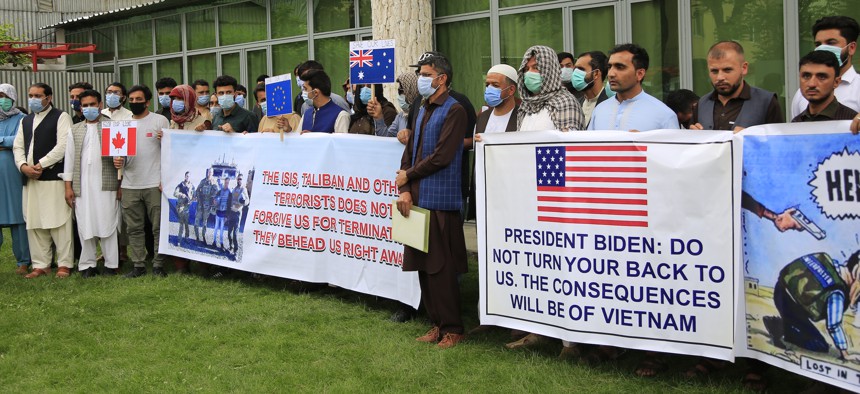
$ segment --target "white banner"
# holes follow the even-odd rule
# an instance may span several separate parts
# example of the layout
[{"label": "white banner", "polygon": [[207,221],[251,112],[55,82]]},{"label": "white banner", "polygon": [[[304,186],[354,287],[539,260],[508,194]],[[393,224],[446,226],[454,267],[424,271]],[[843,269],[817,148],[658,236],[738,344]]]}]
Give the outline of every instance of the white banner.
[{"label": "white banner", "polygon": [[476,159],[481,323],[509,327],[572,341],[696,355],[733,360],[736,316],[739,298],[739,224],[733,220],[740,191],[734,170],[741,162],[730,132],[655,131],[644,133],[597,131],[593,132],[526,132],[483,135],[485,142],[478,146]]},{"label": "white banner", "polygon": [[420,290],[415,272],[401,272],[403,246],[391,240],[392,203],[399,193],[394,183],[394,175],[399,166],[404,146],[395,139],[367,136],[312,133],[280,141],[277,134],[228,134],[220,132],[190,132],[166,129],[162,143],[162,167],[163,201],[159,252],[241,270],[311,282],[329,283],[351,290],[398,300],[417,308],[420,298]]},{"label": "white banner", "polygon": [[857,300],[860,293],[860,179],[860,137],[848,133],[849,121],[755,126],[743,132],[743,165],[744,169],[742,209],[746,319],[739,337],[747,339],[740,346],[745,356],[756,358],[789,371],[857,392],[860,388],[860,320],[857,310]]}]

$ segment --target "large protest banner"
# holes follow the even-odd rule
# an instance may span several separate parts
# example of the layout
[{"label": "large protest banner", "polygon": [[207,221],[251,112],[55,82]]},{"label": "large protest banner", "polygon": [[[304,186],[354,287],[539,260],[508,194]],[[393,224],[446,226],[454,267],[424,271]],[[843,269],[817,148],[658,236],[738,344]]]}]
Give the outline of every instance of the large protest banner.
[{"label": "large protest banner", "polygon": [[740,156],[729,132],[705,132],[657,131],[642,133],[600,131],[596,132],[527,132],[482,135],[485,142],[478,146],[476,159],[481,323],[514,328],[572,341],[734,359],[736,309],[740,299],[739,272],[740,235],[734,212],[738,211]]},{"label": "large protest banner", "polygon": [[743,144],[742,222],[743,228],[747,350],[744,355],[756,358],[781,368],[854,391],[860,390],[860,323],[857,316],[857,298],[860,291],[858,256],[860,249],[860,137],[848,133],[848,122],[819,122],[806,124],[759,126],[745,130]]},{"label": "large protest banner", "polygon": [[290,137],[281,142],[276,134],[236,134],[166,130],[162,143],[162,177],[163,191],[160,252],[172,255],[246,271],[306,281],[333,284],[347,289],[397,300],[417,308],[420,297],[417,274],[401,271],[403,246],[391,240],[392,203],[399,194],[393,181],[404,147],[397,140],[369,136],[289,133]]}]

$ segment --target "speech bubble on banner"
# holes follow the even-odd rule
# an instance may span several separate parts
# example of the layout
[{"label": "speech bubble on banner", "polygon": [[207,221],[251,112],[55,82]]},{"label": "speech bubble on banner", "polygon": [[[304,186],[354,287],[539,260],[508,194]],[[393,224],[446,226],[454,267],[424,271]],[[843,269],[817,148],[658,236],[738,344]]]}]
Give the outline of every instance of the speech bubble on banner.
[{"label": "speech bubble on banner", "polygon": [[808,184],[813,187],[811,193],[821,212],[829,218],[838,220],[851,219],[860,219],[860,151],[849,152],[847,148],[842,151],[831,154],[818,165],[814,172],[814,177]]}]

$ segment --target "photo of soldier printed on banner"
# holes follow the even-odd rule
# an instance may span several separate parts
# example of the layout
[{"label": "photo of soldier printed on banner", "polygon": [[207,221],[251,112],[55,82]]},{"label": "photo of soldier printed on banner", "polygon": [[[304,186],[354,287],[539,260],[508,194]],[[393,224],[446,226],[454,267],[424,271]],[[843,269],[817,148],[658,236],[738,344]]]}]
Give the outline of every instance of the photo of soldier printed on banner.
[{"label": "photo of soldier printed on banner", "polygon": [[857,303],[860,292],[860,151],[860,137],[846,133],[824,134],[750,135],[744,136],[742,202],[742,216],[747,334],[748,348],[763,360],[827,382],[860,388],[856,374],[860,372],[860,316]]},{"label": "photo of soldier printed on banner", "polygon": [[228,159],[226,153],[211,160],[199,162],[211,164],[179,168],[184,170],[179,175],[183,177],[163,188],[170,206],[170,215],[169,242],[171,246],[188,252],[220,256],[234,262],[241,261],[243,233],[248,211],[255,173],[254,168],[242,169],[232,158]]}]

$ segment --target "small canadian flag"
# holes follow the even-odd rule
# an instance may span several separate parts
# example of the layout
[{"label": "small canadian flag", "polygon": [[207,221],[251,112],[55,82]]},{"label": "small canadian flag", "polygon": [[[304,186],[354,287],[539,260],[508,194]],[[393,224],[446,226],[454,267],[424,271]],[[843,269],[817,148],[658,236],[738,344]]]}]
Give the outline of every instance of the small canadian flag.
[{"label": "small canadian flag", "polygon": [[111,121],[102,123],[102,132],[101,136],[102,156],[136,156],[137,134],[137,122],[133,121]]}]

